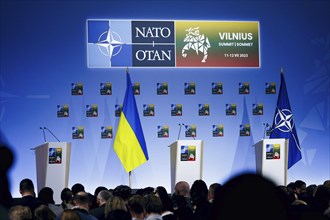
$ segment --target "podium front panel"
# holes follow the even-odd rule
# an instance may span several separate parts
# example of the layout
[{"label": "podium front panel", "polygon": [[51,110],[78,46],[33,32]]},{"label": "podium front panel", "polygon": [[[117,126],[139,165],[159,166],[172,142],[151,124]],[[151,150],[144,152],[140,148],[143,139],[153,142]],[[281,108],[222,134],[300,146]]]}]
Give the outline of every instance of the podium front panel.
[{"label": "podium front panel", "polygon": [[261,175],[273,181],[277,185],[287,185],[287,173],[288,151],[288,140],[280,138],[282,139],[264,139],[255,144],[256,162],[256,172]]},{"label": "podium front panel", "polygon": [[171,189],[174,194],[174,188],[176,183],[180,181],[184,181],[188,182],[191,187],[192,183],[196,180],[202,179],[203,150],[203,141],[199,140],[178,140],[170,145],[171,151]]},{"label": "podium front panel", "polygon": [[53,196],[56,204],[60,204],[61,200],[60,196],[61,192],[64,188],[68,187],[68,182],[70,162],[71,150],[71,143],[65,142],[47,142],[35,148],[36,159],[37,181],[37,191],[39,192],[43,187],[48,187],[52,188],[54,192]]}]

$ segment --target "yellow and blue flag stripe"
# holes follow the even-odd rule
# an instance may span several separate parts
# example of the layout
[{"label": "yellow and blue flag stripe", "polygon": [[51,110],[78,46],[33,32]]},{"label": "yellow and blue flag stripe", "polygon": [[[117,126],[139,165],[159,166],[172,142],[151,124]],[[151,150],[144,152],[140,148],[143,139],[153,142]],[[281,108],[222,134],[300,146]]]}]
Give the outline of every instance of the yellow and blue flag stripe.
[{"label": "yellow and blue flag stripe", "polygon": [[114,149],[116,153],[124,167],[127,173],[146,162],[149,159],[145,140],[139,116],[136,104],[135,97],[133,93],[132,85],[129,73],[126,74],[127,80],[127,86],[123,106],[119,121],[115,139],[114,142]]}]

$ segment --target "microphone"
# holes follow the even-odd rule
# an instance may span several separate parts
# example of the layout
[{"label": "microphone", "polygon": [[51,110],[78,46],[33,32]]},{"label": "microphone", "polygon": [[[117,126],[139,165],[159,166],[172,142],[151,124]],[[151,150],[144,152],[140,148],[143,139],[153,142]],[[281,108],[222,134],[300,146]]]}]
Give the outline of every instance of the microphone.
[{"label": "microphone", "polygon": [[[187,130],[187,126],[189,126],[184,124],[184,123],[181,124],[184,126],[186,132]],[[195,138],[191,133],[191,137],[195,140]]]},{"label": "microphone", "polygon": [[182,125],[185,125],[183,124],[179,124],[181,123],[177,124],[180,126],[178,134],[178,136],[177,140],[179,140],[180,136],[181,130]]},{"label": "microphone", "polygon": [[269,128],[269,124],[267,123],[263,123],[264,127],[264,135],[263,139],[265,139],[267,130]]},{"label": "microphone", "polygon": [[46,142],[46,138],[44,128],[43,127],[39,127],[43,132],[44,142]]},{"label": "microphone", "polygon": [[57,141],[60,142],[60,141],[51,130],[46,127],[44,127],[42,128],[48,130]]}]

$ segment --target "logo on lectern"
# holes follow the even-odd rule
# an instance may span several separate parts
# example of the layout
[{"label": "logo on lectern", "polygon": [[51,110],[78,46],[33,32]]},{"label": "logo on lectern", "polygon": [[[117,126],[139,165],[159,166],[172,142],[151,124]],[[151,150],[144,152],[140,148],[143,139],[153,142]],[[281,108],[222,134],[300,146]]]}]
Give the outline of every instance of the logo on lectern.
[{"label": "logo on lectern", "polygon": [[267,144],[266,147],[266,159],[280,159],[280,144]]},{"label": "logo on lectern", "polygon": [[196,146],[190,145],[182,145],[181,148],[181,158],[180,156],[181,161],[196,161]]},{"label": "logo on lectern", "polygon": [[61,164],[62,160],[62,148],[49,148],[49,164]]}]

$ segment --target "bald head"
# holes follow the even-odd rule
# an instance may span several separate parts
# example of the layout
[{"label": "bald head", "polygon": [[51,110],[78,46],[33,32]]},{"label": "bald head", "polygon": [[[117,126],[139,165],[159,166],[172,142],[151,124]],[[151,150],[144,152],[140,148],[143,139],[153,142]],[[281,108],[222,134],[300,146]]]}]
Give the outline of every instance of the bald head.
[{"label": "bald head", "polygon": [[89,197],[87,193],[82,191],[80,192],[78,192],[74,197],[74,204],[79,207],[82,208],[86,209],[87,211],[89,208]]},{"label": "bald head", "polygon": [[188,182],[184,181],[180,181],[176,183],[175,188],[175,194],[177,195],[188,196],[190,191],[190,186]]}]

